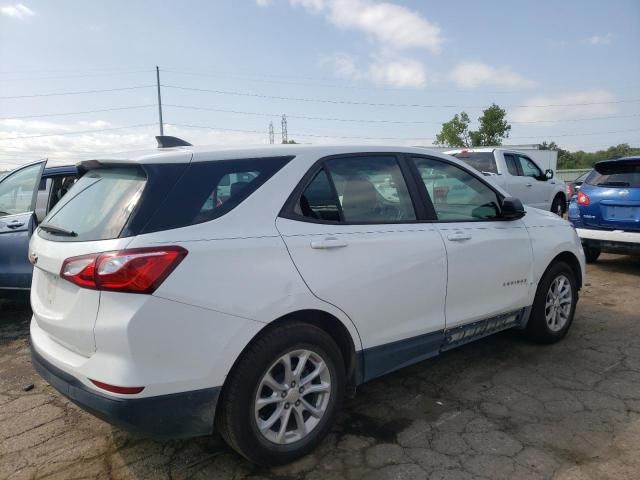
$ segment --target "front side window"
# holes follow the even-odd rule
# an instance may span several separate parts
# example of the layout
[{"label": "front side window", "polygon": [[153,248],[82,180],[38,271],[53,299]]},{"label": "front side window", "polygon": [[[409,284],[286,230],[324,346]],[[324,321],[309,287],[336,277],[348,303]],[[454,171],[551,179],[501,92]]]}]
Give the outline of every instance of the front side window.
[{"label": "front side window", "polygon": [[32,210],[32,204],[34,192],[39,181],[39,176],[42,169],[42,164],[38,163],[24,168],[12,174],[4,179],[0,184],[0,217],[7,215],[26,213]]},{"label": "front side window", "polygon": [[522,173],[522,175],[534,178],[542,178],[543,176],[542,172],[539,168],[533,161],[526,157],[520,155],[517,157]]},{"label": "front side window", "polygon": [[444,221],[475,221],[499,218],[500,212],[499,206],[500,200],[497,194],[484,183],[463,169],[451,164],[437,160],[426,158],[418,157],[413,159],[433,205],[438,219]]},{"label": "front side window", "polygon": [[296,212],[310,218],[348,223],[399,223],[416,220],[416,214],[402,173],[395,157],[391,156],[357,156],[331,159],[325,163],[325,168],[318,173],[304,191],[296,207]]}]

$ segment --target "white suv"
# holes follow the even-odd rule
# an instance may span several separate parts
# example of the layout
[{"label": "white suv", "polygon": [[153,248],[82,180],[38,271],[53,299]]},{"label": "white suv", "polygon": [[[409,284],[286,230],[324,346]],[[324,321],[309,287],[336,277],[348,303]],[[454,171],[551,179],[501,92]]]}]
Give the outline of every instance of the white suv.
[{"label": "white suv", "polygon": [[[503,329],[518,328],[535,340],[548,343],[561,339],[570,327],[584,275],[584,258],[580,242],[569,223],[548,212],[524,208],[477,172],[452,157],[419,149],[396,147],[323,147],[294,145],[230,150],[173,148],[129,161],[94,161],[82,163],[84,174],[47,217],[31,240],[30,257],[35,266],[31,293],[33,365],[46,380],[77,404],[109,422],[159,438],[210,434],[216,427],[230,445],[248,459],[261,464],[286,463],[312,450],[330,429],[342,397],[366,381]],[[219,185],[228,177],[244,179],[239,187]]]}]

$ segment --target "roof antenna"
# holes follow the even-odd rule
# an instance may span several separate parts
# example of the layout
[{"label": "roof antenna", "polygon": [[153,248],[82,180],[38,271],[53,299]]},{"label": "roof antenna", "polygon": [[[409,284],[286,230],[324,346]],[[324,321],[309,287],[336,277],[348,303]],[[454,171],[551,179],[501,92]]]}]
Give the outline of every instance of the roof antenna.
[{"label": "roof antenna", "polygon": [[155,136],[158,144],[158,148],[167,148],[183,146],[192,146],[192,144],[184,140],[177,137],[171,136]]}]

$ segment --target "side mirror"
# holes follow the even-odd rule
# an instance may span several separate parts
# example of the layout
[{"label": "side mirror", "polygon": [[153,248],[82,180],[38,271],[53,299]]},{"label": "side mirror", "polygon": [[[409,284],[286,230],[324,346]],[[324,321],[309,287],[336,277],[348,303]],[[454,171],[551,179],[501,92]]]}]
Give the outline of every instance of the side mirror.
[{"label": "side mirror", "polygon": [[554,177],[554,173],[553,170],[549,169],[548,168],[545,172],[545,175],[546,179],[552,179]]},{"label": "side mirror", "polygon": [[502,200],[501,209],[501,218],[508,220],[512,220],[519,219],[525,216],[526,212],[521,201],[517,198],[513,197],[506,197]]}]

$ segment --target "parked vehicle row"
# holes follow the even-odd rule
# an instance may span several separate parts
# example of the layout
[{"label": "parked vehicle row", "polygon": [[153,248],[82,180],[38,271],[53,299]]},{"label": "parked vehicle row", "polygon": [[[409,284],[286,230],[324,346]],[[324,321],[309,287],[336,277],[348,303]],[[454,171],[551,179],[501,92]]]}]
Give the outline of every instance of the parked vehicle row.
[{"label": "parked vehicle row", "polygon": [[476,148],[472,149],[454,150],[446,152],[463,161],[490,178],[491,181],[528,205],[555,213],[560,216],[565,214],[567,203],[567,199],[564,182],[555,179],[553,170],[549,169],[543,172],[539,165],[526,153],[522,151],[499,148]]},{"label": "parked vehicle row", "polygon": [[568,217],[575,226],[582,241],[587,261],[592,262],[596,261],[602,251],[617,253],[640,254],[640,157],[630,157],[598,162],[584,180],[580,189],[570,202]]},{"label": "parked vehicle row", "polygon": [[569,330],[584,277],[584,259],[580,241],[568,222],[549,212],[525,207],[488,178],[454,158],[419,148],[379,147],[324,147],[289,145],[233,150],[180,147],[126,161],[93,161],[80,165],[82,176],[41,222],[31,240],[29,257],[33,264],[31,338],[33,363],[38,372],[63,394],[96,415],[125,428],[160,437],[205,435],[217,428],[233,448],[252,461],[263,464],[286,463],[311,451],[330,429],[343,395],[353,395],[358,384],[509,327],[521,329],[530,337],[544,343],[559,341]]}]

